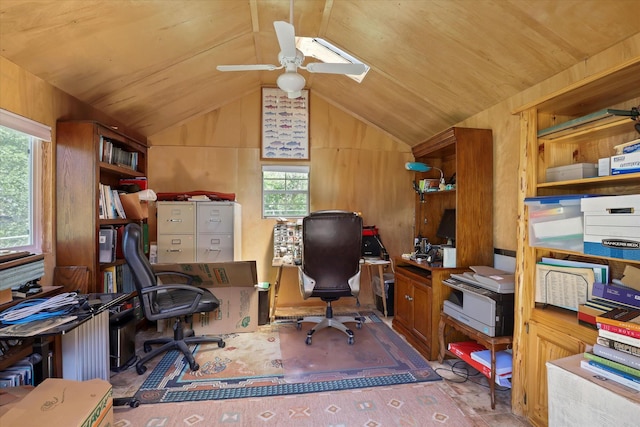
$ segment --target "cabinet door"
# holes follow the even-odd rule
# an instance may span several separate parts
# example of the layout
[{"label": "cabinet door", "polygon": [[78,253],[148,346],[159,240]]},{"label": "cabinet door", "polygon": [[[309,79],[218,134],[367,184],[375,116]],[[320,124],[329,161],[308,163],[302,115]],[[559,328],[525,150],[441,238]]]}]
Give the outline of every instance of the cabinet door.
[{"label": "cabinet door", "polygon": [[190,202],[185,203],[177,202],[157,203],[158,234],[186,234],[195,232],[195,216],[194,203]]},{"label": "cabinet door", "polygon": [[431,318],[432,291],[431,287],[414,281],[413,284],[413,332],[430,347],[432,333],[431,328],[432,325]]},{"label": "cabinet door", "polygon": [[196,261],[208,263],[215,262],[225,262],[234,260],[234,250],[233,246],[234,240],[232,234],[212,234],[200,233],[197,237],[197,246]]},{"label": "cabinet door", "polygon": [[400,274],[396,274],[395,279],[394,292],[395,315],[394,319],[405,327],[410,329],[413,322],[413,286],[410,279]]},{"label": "cabinet door", "polygon": [[548,421],[548,394],[546,362],[559,359],[584,352],[586,347],[585,343],[562,332],[534,321],[530,321],[528,336],[528,354],[526,355],[527,379],[526,393],[529,418],[537,425],[546,425]]},{"label": "cabinet door", "polygon": [[158,247],[158,263],[187,263],[195,261],[195,242],[193,234],[164,234],[162,235],[158,235],[157,243]]}]

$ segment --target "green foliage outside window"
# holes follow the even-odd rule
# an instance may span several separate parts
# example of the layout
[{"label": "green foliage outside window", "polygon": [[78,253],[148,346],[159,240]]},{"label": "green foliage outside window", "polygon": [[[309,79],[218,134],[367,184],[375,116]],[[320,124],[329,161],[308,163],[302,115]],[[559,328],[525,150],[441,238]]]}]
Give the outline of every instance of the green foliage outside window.
[{"label": "green foliage outside window", "polygon": [[30,201],[31,192],[30,183],[31,172],[30,137],[22,133],[0,126],[0,249],[31,245],[31,219],[30,214],[31,210]]},{"label": "green foliage outside window", "polygon": [[309,176],[308,172],[268,171],[263,171],[263,217],[303,217],[308,215],[309,207]]}]

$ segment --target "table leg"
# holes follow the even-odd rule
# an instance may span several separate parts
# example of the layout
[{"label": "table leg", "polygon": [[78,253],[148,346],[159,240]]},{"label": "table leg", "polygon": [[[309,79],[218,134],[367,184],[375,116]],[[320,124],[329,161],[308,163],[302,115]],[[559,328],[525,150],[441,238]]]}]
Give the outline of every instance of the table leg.
[{"label": "table leg", "polygon": [[[383,302],[384,316],[387,317],[388,315],[387,306],[386,291],[384,279],[384,268],[382,264],[378,264],[378,270],[380,282],[380,284],[382,292],[382,297],[381,297]],[[374,303],[375,301],[375,294],[374,296]]]},{"label": "table leg", "polygon": [[276,277],[274,285],[270,290],[270,314],[269,319],[270,317],[270,323],[273,323],[275,320],[275,316],[277,300],[281,279],[283,267],[284,266],[280,265],[277,270]]},{"label": "table leg", "polygon": [[490,386],[491,404],[491,408],[495,410],[495,390],[496,368],[496,357],[495,348],[492,344],[490,349],[491,355],[491,371]]},{"label": "table leg", "polygon": [[445,354],[445,345],[444,338],[445,322],[442,316],[441,316],[439,321],[438,332],[439,346],[439,350],[438,359],[439,363],[443,363],[444,358]]}]

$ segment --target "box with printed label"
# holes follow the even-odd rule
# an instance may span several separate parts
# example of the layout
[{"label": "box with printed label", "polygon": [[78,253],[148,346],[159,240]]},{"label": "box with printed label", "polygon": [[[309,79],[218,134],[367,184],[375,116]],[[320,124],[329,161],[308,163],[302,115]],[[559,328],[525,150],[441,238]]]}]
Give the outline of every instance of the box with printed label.
[{"label": "box with printed label", "polygon": [[192,329],[196,335],[214,335],[241,332],[253,332],[257,330],[258,320],[259,290],[256,288],[243,287],[235,288],[223,287],[225,288],[212,288],[211,291],[220,302],[220,306],[216,311],[207,313],[198,313],[194,314],[192,322]]},{"label": "box with printed label", "polygon": [[109,382],[99,379],[94,379],[86,381],[76,381],[57,378],[48,378],[15,403],[12,403],[10,409],[0,417],[0,426],[29,426],[104,427],[113,426],[113,410],[112,387]]},{"label": "box with printed label", "polygon": [[571,250],[581,252],[583,247],[583,218],[580,208],[580,201],[586,197],[592,197],[592,195],[577,194],[575,195],[543,196],[526,198],[524,203],[528,206],[529,228],[529,242],[530,246]]},{"label": "box with printed label", "polygon": [[620,174],[635,173],[640,172],[640,151],[636,151],[636,152],[617,155],[611,157],[611,174],[614,175]]},{"label": "box with printed label", "polygon": [[634,195],[608,196],[581,200],[581,210],[584,215],[584,253],[593,255],[632,260],[640,260],[640,194]]}]

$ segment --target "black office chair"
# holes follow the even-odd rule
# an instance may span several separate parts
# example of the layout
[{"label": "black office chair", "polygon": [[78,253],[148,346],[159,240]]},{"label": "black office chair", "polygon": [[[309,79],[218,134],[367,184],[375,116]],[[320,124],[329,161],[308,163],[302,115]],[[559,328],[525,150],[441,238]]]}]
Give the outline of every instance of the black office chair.
[{"label": "black office chair", "polygon": [[314,332],[327,327],[332,327],[347,333],[349,345],[354,343],[354,333],[343,323],[356,321],[356,328],[361,329],[364,318],[359,316],[333,316],[332,302],[342,297],[357,297],[359,293],[362,232],[362,219],[357,213],[340,211],[320,211],[312,213],[303,219],[302,242],[302,263],[299,269],[299,277],[300,287],[303,298],[316,297],[327,303],[326,315],[305,317],[297,319],[297,328],[301,329],[301,322],[311,322],[318,323],[307,333],[306,344],[310,345]]},{"label": "black office chair", "polygon": [[[145,341],[144,350],[147,354],[136,363],[136,372],[141,375],[147,370],[145,363],[160,354],[172,349],[178,349],[183,353],[192,371],[196,371],[200,368],[196,362],[192,353],[188,346],[193,344],[208,343],[217,343],[221,349],[226,345],[221,337],[201,336],[194,336],[193,330],[183,330],[183,319],[189,324],[194,313],[215,311],[219,306],[219,300],[208,290],[196,287],[191,285],[193,278],[188,275],[176,272],[153,272],[151,265],[143,251],[141,227],[136,223],[126,225],[123,237],[123,254],[130,268],[144,315],[147,320],[152,321],[175,318],[175,322],[173,326],[173,337],[164,337]],[[162,275],[173,276],[172,279],[180,278],[184,279],[185,283],[157,284],[157,278]],[[157,348],[152,350],[151,345],[162,344]]]}]

